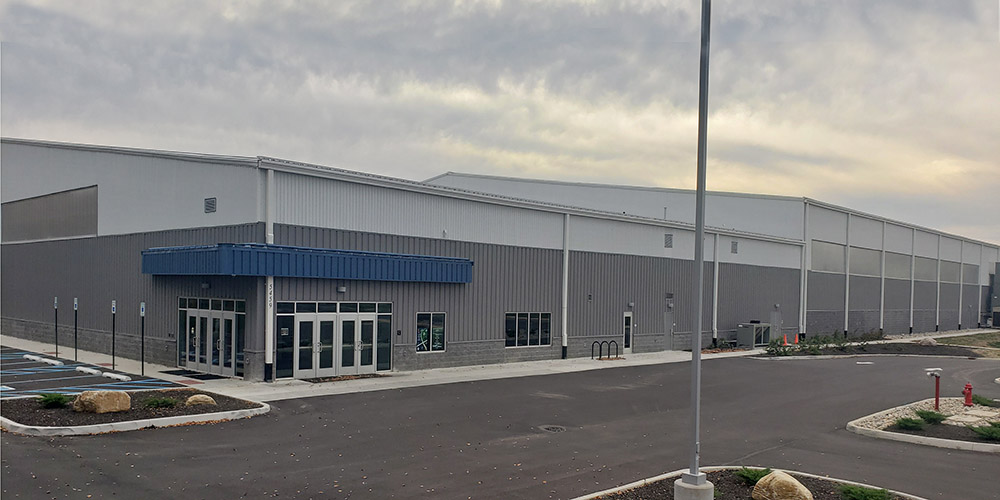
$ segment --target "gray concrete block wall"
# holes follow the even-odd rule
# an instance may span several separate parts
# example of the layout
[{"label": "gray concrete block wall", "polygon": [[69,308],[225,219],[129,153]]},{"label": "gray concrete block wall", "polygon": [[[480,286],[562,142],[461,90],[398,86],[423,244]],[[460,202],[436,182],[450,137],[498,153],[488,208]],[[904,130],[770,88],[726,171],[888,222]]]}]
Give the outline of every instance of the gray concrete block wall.
[{"label": "gray concrete block wall", "polygon": [[909,333],[909,310],[886,310],[884,318],[884,333],[889,334],[902,334]]},{"label": "gray concrete block wall", "polygon": [[844,311],[810,311],[807,315],[807,322],[806,329],[809,337],[836,334],[843,334],[844,318]]},{"label": "gray concrete block wall", "polygon": [[959,328],[959,310],[942,310],[940,313],[938,326],[940,331],[955,330]]},{"label": "gray concrete block wall", "polygon": [[858,336],[873,333],[879,332],[880,314],[878,310],[873,311],[867,310],[863,311],[851,310],[848,316],[848,336]]},{"label": "gray concrete block wall", "polygon": [[561,357],[561,345],[557,343],[548,346],[506,348],[504,341],[479,341],[446,343],[446,352],[416,352],[414,345],[393,345],[393,369],[401,371],[466,366],[488,365],[508,362],[531,361],[550,359],[557,359]]},{"label": "gray concrete block wall", "polygon": [[666,350],[670,348],[670,339],[666,333],[640,333],[634,335],[632,348],[634,352],[638,353],[645,352],[654,352]]},{"label": "gray concrete block wall", "polygon": [[[55,351],[55,332],[52,323],[47,323],[3,317],[0,321],[0,330],[5,335],[50,344],[49,351]],[[107,362],[111,363],[112,343],[112,335],[110,331],[78,328],[75,346],[80,350],[107,354]],[[147,362],[171,366],[176,366],[177,345],[174,340],[146,336],[145,341],[145,358]],[[116,358],[130,358],[136,360],[140,359],[140,347],[143,341],[138,333],[116,331],[114,337],[114,349]],[[74,330],[72,325],[59,325],[59,358],[74,359]]]},{"label": "gray concrete block wall", "polygon": [[936,325],[936,312],[932,310],[914,310],[913,315],[913,329],[914,333],[923,333],[935,331]]}]

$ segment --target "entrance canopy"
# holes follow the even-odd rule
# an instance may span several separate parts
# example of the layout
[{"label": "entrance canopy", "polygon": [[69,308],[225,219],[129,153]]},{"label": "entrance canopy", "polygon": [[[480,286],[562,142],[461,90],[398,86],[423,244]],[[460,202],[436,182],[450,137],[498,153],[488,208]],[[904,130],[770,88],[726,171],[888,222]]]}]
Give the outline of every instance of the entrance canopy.
[{"label": "entrance canopy", "polygon": [[173,275],[264,276],[379,281],[446,283],[470,283],[473,260],[459,258],[371,252],[247,243],[238,244],[221,243],[213,245],[149,248],[142,252],[142,273],[154,275]]}]

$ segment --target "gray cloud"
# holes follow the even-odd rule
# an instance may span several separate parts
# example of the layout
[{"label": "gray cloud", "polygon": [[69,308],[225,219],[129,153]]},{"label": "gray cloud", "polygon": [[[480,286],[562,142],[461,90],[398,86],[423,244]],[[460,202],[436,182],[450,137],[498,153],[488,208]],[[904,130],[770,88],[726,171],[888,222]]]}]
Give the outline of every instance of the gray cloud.
[{"label": "gray cloud", "polygon": [[[700,2],[537,2],[528,0],[480,2],[128,2],[0,2],[2,49],[2,125],[4,135],[208,152],[270,155],[418,179],[449,170],[685,187],[693,186]],[[1000,189],[1000,65],[996,3],[991,0],[939,1],[748,2],[734,0],[713,2],[709,187],[809,196],[943,229],[959,228],[969,236],[998,241],[997,227],[975,222],[990,195]],[[919,209],[934,198],[934,211]]]}]

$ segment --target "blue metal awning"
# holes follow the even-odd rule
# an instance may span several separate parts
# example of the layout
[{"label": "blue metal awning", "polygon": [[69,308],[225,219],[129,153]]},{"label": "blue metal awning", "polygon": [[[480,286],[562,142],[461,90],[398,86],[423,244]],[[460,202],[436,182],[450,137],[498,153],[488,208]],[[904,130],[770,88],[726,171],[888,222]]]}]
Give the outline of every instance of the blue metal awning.
[{"label": "blue metal awning", "polygon": [[142,273],[156,275],[186,275],[263,276],[380,281],[449,283],[471,283],[472,260],[459,258],[285,246],[254,243],[237,244],[222,243],[213,245],[152,248],[142,251]]}]

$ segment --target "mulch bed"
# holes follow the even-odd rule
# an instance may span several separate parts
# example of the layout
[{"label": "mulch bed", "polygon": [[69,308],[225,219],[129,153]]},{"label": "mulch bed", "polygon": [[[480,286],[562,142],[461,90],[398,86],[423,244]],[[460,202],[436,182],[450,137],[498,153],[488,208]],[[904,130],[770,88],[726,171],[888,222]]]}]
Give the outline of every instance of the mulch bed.
[{"label": "mulch bed", "polygon": [[927,437],[947,439],[972,442],[999,443],[995,441],[982,439],[979,435],[968,427],[944,424],[926,424],[921,431],[899,429],[895,424],[883,430],[892,432],[908,434]]},{"label": "mulch bed", "polygon": [[[715,490],[715,499],[724,500],[746,500],[751,499],[753,487],[746,484],[744,480],[737,476],[730,470],[725,470],[708,473],[708,480],[713,483]],[[600,498],[628,500],[673,500],[674,479],[667,479],[618,494],[607,495]],[[812,493],[814,500],[844,500],[839,491],[842,484],[820,479],[792,475]],[[890,495],[893,500],[902,500],[900,496]]]},{"label": "mulch bed", "polygon": [[[0,415],[22,425],[41,426],[73,426],[99,424],[184,415],[191,415],[254,408],[262,406],[258,403],[188,388],[147,391],[127,391],[131,398],[131,409],[123,412],[97,414],[74,411],[71,406],[50,409],[42,408],[36,398],[6,399],[0,405]],[[216,406],[208,405],[184,406],[185,399],[196,394],[207,394],[217,402]],[[145,401],[154,398],[173,398],[179,401],[177,406],[170,408],[146,408]]]},{"label": "mulch bed", "polygon": [[[846,346],[843,350],[836,347],[830,347],[819,350],[818,355],[853,355],[876,354],[894,354],[959,356],[963,357],[976,358],[982,357],[982,355],[968,348],[944,345],[930,346],[923,346],[913,343],[888,343],[884,344],[870,344],[863,346]],[[808,356],[811,354],[801,351],[791,352],[791,356]],[[764,354],[763,357],[775,357]]]}]

